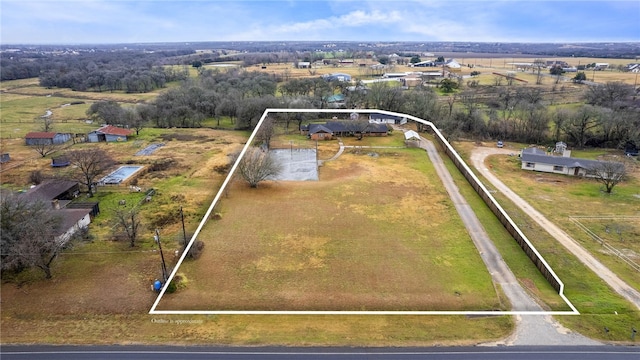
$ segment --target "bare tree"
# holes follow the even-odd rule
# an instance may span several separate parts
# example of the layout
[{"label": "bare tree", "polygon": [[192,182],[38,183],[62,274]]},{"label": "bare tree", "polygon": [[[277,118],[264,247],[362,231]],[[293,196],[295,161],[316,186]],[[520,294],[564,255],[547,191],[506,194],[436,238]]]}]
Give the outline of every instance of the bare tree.
[{"label": "bare tree", "polygon": [[275,133],[275,121],[270,117],[265,118],[260,127],[257,131],[256,136],[256,141],[261,142],[261,146],[264,146],[267,150],[270,149],[270,144],[271,140]]},{"label": "bare tree", "polygon": [[625,179],[627,172],[626,167],[624,163],[609,161],[602,161],[590,168],[588,173],[592,176],[605,187],[605,192],[610,194],[616,185]]},{"label": "bare tree", "polygon": [[68,152],[67,156],[71,164],[76,167],[79,172],[80,182],[87,187],[89,196],[92,197],[94,193],[95,179],[101,175],[110,167],[115,163],[108,153],[101,149],[96,147],[92,147]]},{"label": "bare tree", "polygon": [[537,69],[536,84],[538,85],[542,84],[542,80],[543,76],[542,77],[541,69],[546,66],[546,61],[543,59],[535,59],[533,63],[533,66]]},{"label": "bare tree", "polygon": [[60,233],[62,218],[54,212],[50,205],[40,201],[33,202],[11,193],[2,195],[0,206],[0,210],[2,214],[1,221],[0,243],[1,265],[2,270],[19,272],[27,268],[35,267],[43,271],[47,279],[51,278],[51,266],[65,243],[56,236]]},{"label": "bare tree", "polygon": [[[53,141],[40,141],[37,143],[30,146],[34,150],[43,157],[43,158],[52,153],[53,153],[58,150],[59,146],[58,145],[53,143]],[[45,140],[47,139],[43,139],[41,140]]]},{"label": "bare tree", "polygon": [[134,207],[130,209],[116,209],[114,213],[115,217],[114,219],[115,223],[115,227],[123,234],[125,238],[129,241],[130,247],[134,247],[137,240],[142,227],[137,207]]},{"label": "bare tree", "polygon": [[43,121],[41,125],[41,130],[44,132],[52,132],[53,130],[53,118],[52,120],[51,116],[45,116],[41,118],[43,119]]},{"label": "bare tree", "polygon": [[259,183],[272,176],[278,175],[282,170],[282,168],[278,161],[272,157],[268,151],[262,151],[256,148],[249,148],[238,164],[239,175],[253,188],[257,187]]}]

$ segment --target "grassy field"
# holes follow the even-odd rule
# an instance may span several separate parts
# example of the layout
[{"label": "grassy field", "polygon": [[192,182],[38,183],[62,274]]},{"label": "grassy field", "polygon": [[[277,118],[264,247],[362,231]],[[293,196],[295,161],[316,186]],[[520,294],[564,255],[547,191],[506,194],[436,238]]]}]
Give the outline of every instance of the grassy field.
[{"label": "grassy field", "polygon": [[446,193],[433,179],[438,178],[423,152],[417,149],[376,152],[380,155],[374,158],[368,154],[347,154],[321,168],[319,182],[283,182],[264,184],[255,190],[238,181],[217,209],[223,218],[208,223],[199,237],[206,243],[207,252],[200,261],[186,264],[179,273],[189,280],[186,288],[163,299],[159,309],[258,310],[481,310],[506,309],[505,304],[501,304],[486,270],[476,266],[481,260]]},{"label": "grassy field", "polygon": [[[638,210],[640,201],[637,197],[638,191],[638,168],[633,169],[631,180],[616,187],[618,193],[610,196],[600,193],[600,187],[595,181],[557,175],[520,171],[518,157],[498,156],[491,156],[487,162],[498,177],[526,200],[569,234],[632,286],[638,289],[638,272],[610,254],[602,251],[602,247],[591,239],[585,239],[584,231],[580,229],[570,220],[568,216],[595,216],[603,214],[620,218],[627,216],[637,216],[630,223],[637,223]],[[580,316],[556,317],[562,324],[593,338],[608,340],[628,341],[631,327],[637,327],[640,322],[640,312],[613,291],[595,274],[555,241],[550,235],[507,199],[499,193],[494,193],[496,198],[537,248],[565,284],[565,293],[580,312]],[[456,144],[463,156],[467,158],[475,144],[469,142]],[[628,254],[635,252],[636,244],[629,249],[628,243],[634,241],[625,241],[625,248]],[[582,154],[595,159],[601,152],[590,151]],[[635,226],[626,228],[625,234],[633,237]],[[604,326],[610,329],[609,333],[603,333]],[[517,144],[508,144],[513,147],[518,148]],[[634,254],[636,261],[638,252]]]},{"label": "grassy field", "polygon": [[[54,267],[54,279],[43,282],[41,273],[30,271],[2,284],[2,343],[104,343],[245,344],[323,345],[462,345],[494,340],[505,336],[513,329],[510,317],[468,318],[460,316],[372,317],[347,316],[191,316],[154,317],[145,315],[157,295],[148,289],[153,280],[159,276],[159,256],[151,236],[153,229],[147,226],[140,242],[132,250],[127,244],[111,240],[109,216],[120,199],[126,199],[128,204],[138,202],[140,194],[121,187],[100,188],[96,198],[100,200],[102,213],[94,221],[92,241],[80,243],[60,256]],[[246,137],[245,133],[181,129],[173,130],[145,129],[138,137],[127,143],[103,145],[112,155],[124,161],[135,160],[143,164],[170,157],[177,162],[168,170],[147,173],[137,180],[142,189],[153,187],[158,190],[152,202],[144,206],[143,213],[146,224],[176,209],[177,204],[185,205],[188,232],[192,230],[223,178],[213,170],[227,161],[227,155],[237,149]],[[459,272],[451,274],[458,280],[446,285],[441,300],[432,299],[434,304],[448,297],[459,305],[497,307],[495,290],[485,288],[489,277],[485,274],[472,281],[472,288],[466,289]],[[173,251],[179,248],[180,234],[176,213],[172,221],[161,228],[166,257],[173,263]],[[318,242],[305,242],[288,260],[296,266],[307,266],[311,260],[305,256]],[[148,158],[139,159],[132,154],[151,143],[164,142],[165,146]],[[354,209],[363,222],[376,222],[365,217],[369,204],[363,198]],[[448,248],[472,257],[479,257],[469,244],[463,244],[458,251],[453,245],[458,240],[454,239]],[[8,171],[17,182],[26,178],[23,167]],[[405,251],[422,248],[416,243],[406,240],[401,244]],[[319,145],[328,155],[336,150],[335,143]],[[405,274],[411,274],[397,257],[393,262]],[[450,258],[440,258],[438,267],[447,270]],[[416,175],[429,170],[422,164],[411,170]],[[215,247],[207,245],[203,256],[215,255]],[[482,300],[472,299],[478,286],[483,290]],[[385,163],[396,161],[394,155],[377,158]],[[446,202],[439,190],[430,188],[429,192]],[[267,257],[258,263],[264,270],[270,265]],[[380,221],[387,232],[396,231],[385,221]],[[393,194],[383,194],[390,204],[396,201]],[[241,190],[232,190],[230,199],[241,196]],[[379,189],[380,184],[368,184],[363,189]],[[370,264],[369,274],[377,273],[377,267]],[[38,166],[44,169],[49,165],[45,158]],[[274,254],[281,255],[282,246],[272,250]],[[350,155],[372,161],[368,155]],[[402,226],[402,232],[414,231],[407,226]],[[181,324],[176,320],[190,320],[189,325]],[[188,284],[198,284],[190,278],[184,278]],[[422,283],[413,290],[424,291]],[[189,265],[205,264],[202,259]],[[330,261],[328,250],[323,261]],[[337,174],[348,170],[332,169]],[[414,305],[407,301],[398,306]],[[444,206],[441,202],[429,206]],[[20,143],[15,148],[26,147]],[[174,295],[183,295],[182,290]]]},{"label": "grassy field", "polygon": [[[208,344],[250,344],[381,346],[450,345],[476,344],[505,337],[513,330],[513,319],[509,317],[471,318],[460,316],[373,316],[148,316],[147,312],[157,295],[149,290],[152,281],[160,275],[159,256],[151,236],[156,226],[160,228],[166,255],[172,263],[182,237],[177,210],[184,206],[188,233],[194,230],[225,176],[218,171],[229,161],[228,155],[239,149],[249,135],[245,132],[216,131],[209,129],[143,129],[140,135],[125,143],[100,145],[121,162],[150,166],[159,161],[172,162],[168,170],[147,172],[137,180],[140,187],[157,189],[152,202],[144,205],[142,215],[146,226],[139,244],[131,250],[126,243],[112,241],[111,214],[121,198],[129,204],[138,202],[141,196],[123,187],[101,188],[98,193],[102,214],[95,219],[91,241],[79,243],[56,259],[52,281],[44,281],[40,272],[28,271],[13,279],[3,278],[1,311],[2,343],[109,344],[117,343]],[[107,98],[129,104],[147,100],[158,94],[88,93],[38,88],[36,78],[0,83],[0,133],[2,152],[9,151],[16,168],[1,170],[2,187],[27,189],[29,171],[40,170],[48,176],[61,175],[68,170],[50,168],[50,157],[43,159],[24,144],[23,134],[40,129],[39,118],[50,109],[57,131],[85,132],[95,129],[95,124],[84,123],[85,113],[91,102]],[[584,334],[607,341],[628,341],[628,330],[632,325],[639,329],[639,315],[591,273],[512,206],[509,211],[557,270],[567,285],[567,294],[584,315],[558,318],[564,325]],[[352,169],[326,164],[334,189],[322,189],[327,199],[346,208],[349,202],[340,198],[338,189],[344,194],[361,189],[381,194],[376,203],[364,193],[354,202],[349,220],[367,224],[387,235],[400,231],[407,237],[401,242],[389,242],[379,238],[372,239],[380,245],[374,254],[380,258],[387,255],[386,249],[400,254],[412,251],[433,262],[440,270],[447,269],[447,259],[436,259],[423,247],[411,240],[413,228],[406,224],[396,225],[371,209],[403,208],[413,218],[410,189],[397,185],[399,177],[388,179],[388,184],[375,183],[371,165],[365,169]],[[285,235],[252,234],[265,252],[244,270],[254,275],[291,273],[291,268],[306,268],[308,286],[315,286],[313,274],[320,267],[342,263],[343,269],[354,269],[354,265],[333,255],[344,249],[326,240],[316,216],[308,215],[312,222],[287,225]],[[566,310],[553,291],[457,173],[452,174],[522,285],[553,310]],[[385,264],[396,269],[380,278],[375,267],[356,267],[368,286],[391,284],[400,276],[402,281],[413,285],[414,294],[428,278],[413,275],[398,258],[385,259]],[[468,299],[467,293],[458,289],[461,273],[451,273],[454,282],[438,289],[445,295],[427,305],[422,298],[417,306],[434,306],[447,299],[460,306],[496,306],[496,294],[483,292],[484,300]],[[600,199],[592,194],[594,184],[587,187],[573,186],[561,188],[572,196],[545,209],[553,214],[559,203],[558,219],[573,235],[575,224],[568,220],[568,214],[583,214],[570,207],[570,202]],[[298,197],[295,209],[299,209],[311,196],[324,213],[334,213],[309,189],[293,189],[277,182],[267,190]],[[636,183],[615,189],[627,194],[601,203],[602,209],[617,208],[621,203],[625,212],[638,208],[633,192]],[[367,151],[346,153],[351,162],[382,163],[395,172],[396,150],[388,150],[386,156],[370,157]],[[242,208],[231,208],[232,199],[248,199],[252,192],[235,184],[222,210],[224,217],[212,225],[227,221]],[[245,203],[247,222],[262,211],[274,220],[266,227],[279,229],[280,218],[276,217],[272,200],[257,210]],[[366,76],[360,68],[327,67],[315,73],[347,72],[358,78]],[[337,151],[337,142],[322,142],[318,144],[320,158],[327,159]],[[150,144],[160,142],[166,144],[150,157],[136,157],[134,153]],[[534,197],[541,182],[535,180],[519,185],[514,177],[514,186]],[[285,245],[299,238],[300,229],[307,229],[312,237],[287,253]],[[197,278],[184,276],[186,287],[173,294],[175,299],[197,288]],[[497,165],[503,160],[492,159],[501,175],[517,176],[512,164]],[[423,199],[427,194],[441,196],[437,189],[419,187],[414,198]],[[224,245],[214,237],[202,256],[216,257],[214,248]],[[429,197],[425,206],[450,210],[445,199],[436,203]],[[255,70],[271,73],[292,69],[291,64]],[[616,224],[588,222],[589,227],[604,235],[604,226]],[[421,232],[432,231],[436,224],[426,224],[414,217]],[[401,136],[394,136],[381,140],[387,146],[398,146]],[[340,176],[352,170],[364,175],[342,182]],[[410,170],[414,174],[431,174],[423,164]],[[626,234],[635,234],[637,226],[620,223]],[[410,302],[383,299],[387,306],[397,307]],[[371,140],[345,141],[347,145],[366,146]],[[312,76],[308,70],[291,71],[292,76]],[[596,82],[603,76],[619,76],[612,72],[596,72]],[[613,260],[609,266],[624,273],[624,266]],[[184,264],[194,268],[207,265],[200,261]],[[556,188],[548,184],[545,194],[556,194]],[[279,258],[290,266],[283,268],[273,260]],[[383,185],[392,185],[394,192],[382,191]],[[419,268],[421,262],[410,258],[412,267]],[[580,241],[593,243],[594,250],[600,249],[591,238]],[[460,145],[464,154],[472,143]],[[358,231],[355,237],[366,238],[367,233]],[[610,335],[602,332],[604,325],[611,329]],[[486,279],[476,279],[475,286],[482,284]],[[211,228],[212,235],[224,229]],[[440,224],[439,231],[446,231],[448,227]],[[65,106],[76,101],[86,103]],[[386,210],[395,217],[401,214]],[[508,69],[496,66],[500,72]],[[189,320],[188,325],[177,320]],[[347,305],[361,304],[359,300]],[[399,67],[392,71],[406,71]]]}]

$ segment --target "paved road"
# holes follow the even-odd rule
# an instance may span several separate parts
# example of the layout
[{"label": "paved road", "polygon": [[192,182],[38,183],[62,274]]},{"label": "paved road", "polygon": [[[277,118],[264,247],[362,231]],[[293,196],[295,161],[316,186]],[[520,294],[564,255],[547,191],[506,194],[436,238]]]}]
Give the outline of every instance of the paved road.
[{"label": "paved road", "polygon": [[[501,287],[508,298],[514,311],[543,311],[542,307],[524,290],[501,256],[499,252],[489,237],[472,209],[460,193],[451,176],[432,142],[422,138],[420,146],[425,149],[456,208],[495,283]],[[518,315],[516,319],[516,330],[510,337],[496,342],[484,344],[488,346],[495,345],[599,345],[596,341],[586,338],[563,327],[550,316],[532,315]]]},{"label": "paved road", "polygon": [[375,360],[382,359],[405,360],[432,359],[467,360],[499,360],[508,359],[531,360],[535,359],[580,360],[598,360],[602,359],[625,360],[638,359],[639,348],[635,347],[600,346],[587,348],[581,347],[506,347],[486,348],[470,347],[398,348],[318,348],[252,347],[218,347],[138,346],[2,346],[0,357],[4,360],[35,360],[116,359],[120,360],[137,359],[190,359],[271,360],[327,359],[336,360]]},{"label": "paved road", "polygon": [[497,190],[501,192],[517,205],[521,210],[527,214],[540,226],[544,229],[562,245],[579,259],[584,264],[607,283],[613,290],[627,299],[640,310],[640,293],[621,279],[593,256],[565,232],[549,220],[527,202],[515,193],[503,183],[485,166],[484,161],[487,156],[494,154],[508,154],[513,152],[513,150],[484,147],[478,147],[472,152],[471,161],[473,165],[481,175],[485,177]]}]

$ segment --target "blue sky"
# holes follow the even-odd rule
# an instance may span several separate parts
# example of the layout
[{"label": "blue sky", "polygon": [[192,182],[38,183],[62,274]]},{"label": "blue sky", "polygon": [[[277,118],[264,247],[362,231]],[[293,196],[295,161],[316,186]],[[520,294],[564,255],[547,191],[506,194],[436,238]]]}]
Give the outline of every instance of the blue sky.
[{"label": "blue sky", "polygon": [[608,42],[640,41],[640,0],[606,1],[551,1],[482,0],[470,1],[444,0],[389,1],[377,0],[367,1],[335,0],[331,1],[293,0],[262,1],[256,0],[214,1],[209,0],[183,1],[155,0],[76,0],[66,1],[44,0],[0,0],[0,44],[61,44],[171,42],[222,41],[290,41],[303,40],[326,41],[467,41],[490,42]]}]

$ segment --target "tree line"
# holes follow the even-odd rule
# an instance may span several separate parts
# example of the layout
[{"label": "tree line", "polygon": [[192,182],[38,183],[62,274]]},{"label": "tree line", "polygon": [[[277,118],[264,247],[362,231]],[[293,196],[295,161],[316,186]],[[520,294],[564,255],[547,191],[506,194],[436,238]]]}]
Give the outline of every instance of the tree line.
[{"label": "tree line", "polygon": [[[144,126],[167,127],[200,127],[205,119],[217,119],[218,126],[222,117],[230,119],[236,129],[252,129],[266,108],[329,108],[331,95],[344,94],[344,103],[339,106],[349,109],[372,108],[410,114],[432,122],[449,138],[498,139],[539,144],[563,141],[575,147],[605,147],[622,148],[628,143],[640,144],[640,109],[634,99],[633,87],[617,81],[599,85],[582,85],[581,103],[574,106],[550,106],[552,96],[561,96],[562,91],[545,91],[539,87],[501,83],[488,86],[469,86],[447,92],[443,96],[436,88],[423,86],[410,90],[381,83],[351,85],[345,82],[326,80],[320,77],[285,80],[284,76],[234,69],[227,71],[203,70],[198,77],[183,81],[180,86],[165,91],[153,101],[126,109],[120,109],[117,103],[101,102],[92,104],[89,114],[99,116],[104,123],[121,124],[139,130]],[[289,129],[292,122],[300,126],[308,115],[282,114],[276,117]]]}]

